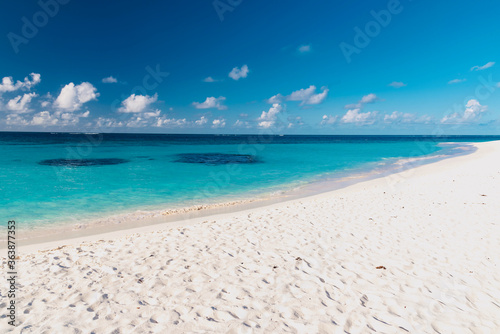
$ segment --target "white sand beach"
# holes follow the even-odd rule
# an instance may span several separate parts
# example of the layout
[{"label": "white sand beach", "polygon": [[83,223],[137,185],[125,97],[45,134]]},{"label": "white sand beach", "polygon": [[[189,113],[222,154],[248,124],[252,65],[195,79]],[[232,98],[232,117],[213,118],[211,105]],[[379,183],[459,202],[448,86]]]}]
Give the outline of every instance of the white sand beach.
[{"label": "white sand beach", "polygon": [[[500,142],[477,143],[478,150],[472,154],[448,159],[385,177],[356,184],[340,190],[245,211],[70,240],[21,247],[18,252],[17,328],[9,326],[5,317],[7,281],[2,280],[0,302],[1,309],[0,332],[29,333],[382,333],[500,333]],[[7,272],[5,254],[2,254],[1,272]]]}]

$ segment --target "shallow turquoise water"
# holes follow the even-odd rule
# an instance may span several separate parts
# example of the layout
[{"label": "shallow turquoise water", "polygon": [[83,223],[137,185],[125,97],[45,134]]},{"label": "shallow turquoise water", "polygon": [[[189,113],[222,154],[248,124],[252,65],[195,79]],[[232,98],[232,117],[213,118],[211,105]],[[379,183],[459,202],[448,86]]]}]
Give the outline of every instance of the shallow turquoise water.
[{"label": "shallow turquoise water", "polygon": [[[479,141],[495,139],[488,137],[452,137],[444,138],[416,137],[270,136],[262,137],[252,136],[139,135],[111,134],[101,135],[30,133],[0,133],[0,216],[2,220],[15,219],[21,228],[39,227],[47,224],[141,209],[166,208],[205,203],[221,197],[240,197],[251,194],[279,189],[291,183],[297,184],[313,180],[326,174],[333,176],[337,173],[355,170],[369,169],[397,158],[406,158],[433,154],[442,149],[437,143],[449,141]],[[211,154],[189,156],[190,163],[182,162],[183,154]],[[228,163],[233,159],[238,163]],[[48,159],[65,159],[52,161]]]}]

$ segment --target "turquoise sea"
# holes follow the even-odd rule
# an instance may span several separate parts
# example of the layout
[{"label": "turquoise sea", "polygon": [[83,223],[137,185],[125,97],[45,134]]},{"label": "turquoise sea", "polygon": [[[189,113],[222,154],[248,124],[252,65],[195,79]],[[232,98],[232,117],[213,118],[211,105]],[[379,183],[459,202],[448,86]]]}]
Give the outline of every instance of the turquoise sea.
[{"label": "turquoise sea", "polygon": [[25,229],[67,223],[137,210],[164,209],[239,199],[280,191],[321,180],[388,167],[401,159],[437,155],[451,155],[463,151],[457,148],[467,142],[496,140],[500,137],[475,136],[442,137],[388,136],[280,136],[116,134],[23,133],[3,132],[0,136],[0,218],[5,222],[11,219],[16,220],[18,228]]}]

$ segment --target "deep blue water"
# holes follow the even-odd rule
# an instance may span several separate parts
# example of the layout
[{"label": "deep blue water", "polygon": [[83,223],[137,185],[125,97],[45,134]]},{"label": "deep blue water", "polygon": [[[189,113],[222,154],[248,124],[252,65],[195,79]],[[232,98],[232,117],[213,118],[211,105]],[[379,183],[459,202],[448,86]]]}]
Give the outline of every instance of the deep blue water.
[{"label": "deep blue water", "polygon": [[400,158],[407,158],[434,154],[444,148],[437,144],[445,142],[466,142],[496,140],[500,137],[484,136],[436,137],[414,136],[282,136],[114,134],[16,133],[0,132],[0,220],[15,219],[21,228],[96,217],[135,210],[177,207],[212,202],[218,198],[240,198],[318,179],[327,175],[334,178],[337,173],[373,168]]}]

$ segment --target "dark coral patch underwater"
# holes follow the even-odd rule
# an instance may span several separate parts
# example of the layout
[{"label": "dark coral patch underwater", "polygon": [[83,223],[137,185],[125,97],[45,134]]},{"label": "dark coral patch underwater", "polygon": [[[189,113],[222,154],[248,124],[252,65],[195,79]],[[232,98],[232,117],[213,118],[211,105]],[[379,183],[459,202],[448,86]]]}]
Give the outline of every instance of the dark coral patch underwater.
[{"label": "dark coral patch underwater", "polygon": [[177,157],[178,158],[175,162],[183,163],[202,164],[213,166],[229,164],[249,164],[258,163],[259,161],[256,156],[251,155],[235,154],[213,153],[188,153],[184,154],[178,154]]},{"label": "dark coral patch underwater", "polygon": [[43,165],[51,166],[68,167],[79,167],[98,166],[113,165],[122,164],[130,161],[125,159],[111,158],[103,158],[101,159],[53,159],[43,160],[37,163]]}]

